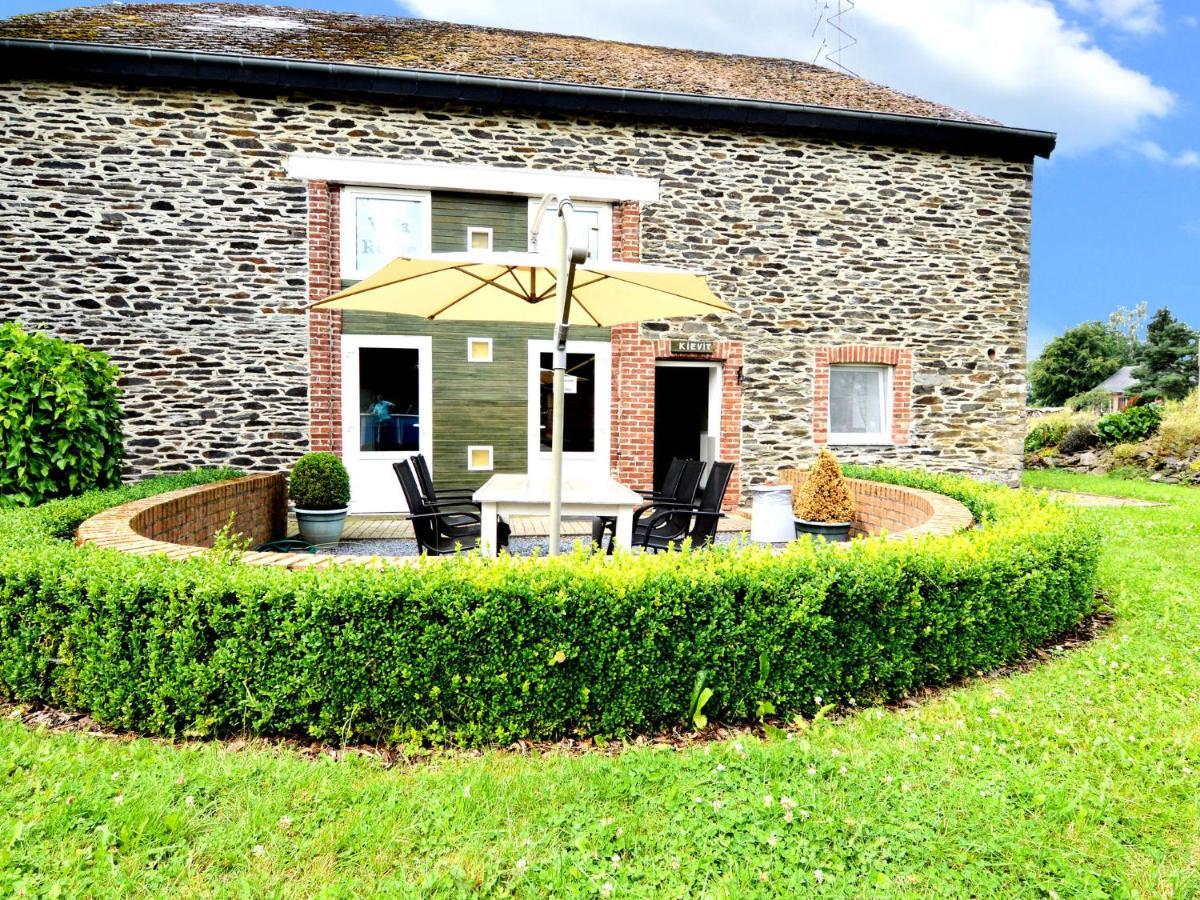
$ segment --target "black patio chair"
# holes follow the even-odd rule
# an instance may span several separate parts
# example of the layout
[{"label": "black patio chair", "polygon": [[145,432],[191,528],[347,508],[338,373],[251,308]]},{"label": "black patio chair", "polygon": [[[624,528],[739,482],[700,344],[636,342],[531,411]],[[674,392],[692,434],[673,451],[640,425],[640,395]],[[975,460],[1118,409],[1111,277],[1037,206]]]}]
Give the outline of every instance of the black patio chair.
[{"label": "black patio chair", "polygon": [[690,507],[664,504],[645,507],[635,516],[633,545],[654,552],[679,548],[684,540],[690,538],[692,547],[696,548],[713,544],[719,520],[723,515],[721,507],[732,474],[733,464],[726,462],[714,462],[699,501]]},{"label": "black patio chair", "polygon": [[685,459],[680,457],[674,457],[671,461],[661,483],[657,489],[647,491],[643,490],[636,491],[648,501],[659,499],[674,499],[677,488],[684,469]]},{"label": "black patio chair", "polygon": [[[448,523],[454,525],[468,524],[472,521],[477,522],[480,506],[471,499],[475,489],[469,488],[450,488],[439,491],[435,489],[428,464],[423,455],[417,454],[407,460],[411,466],[421,493],[429,506],[446,512]],[[474,519],[468,517],[473,513]]]},{"label": "black patio chair", "polygon": [[443,488],[439,491],[435,490],[428,462],[422,454],[415,454],[410,460],[420,488],[424,496],[435,506],[439,498],[447,502],[461,499],[466,503],[478,509],[478,505],[470,499],[475,492],[475,488],[461,487]]},{"label": "black patio chair", "polygon": [[[635,531],[640,517],[652,509],[664,510],[676,506],[686,509],[694,505],[706,464],[699,460],[684,460],[672,496],[659,499],[639,508],[634,514]],[[607,551],[610,555],[614,551],[616,518],[604,516],[593,519],[593,540],[599,547],[606,533],[610,536]],[[680,541],[690,518],[682,512],[678,519],[662,518],[655,527],[669,537],[674,536]],[[634,545],[638,544],[635,533]]]},{"label": "black patio chair", "polygon": [[[473,516],[473,521],[451,524],[445,511],[429,504],[421,494],[411,468],[406,461],[393,463],[393,468],[399,480],[409,510],[406,517],[413,525],[415,535],[420,550],[429,555],[447,555],[474,549],[478,546],[481,530],[479,516]],[[506,523],[500,521],[497,530],[497,541],[500,548],[507,547],[510,530]],[[468,517],[472,514],[457,513],[454,515]]]}]

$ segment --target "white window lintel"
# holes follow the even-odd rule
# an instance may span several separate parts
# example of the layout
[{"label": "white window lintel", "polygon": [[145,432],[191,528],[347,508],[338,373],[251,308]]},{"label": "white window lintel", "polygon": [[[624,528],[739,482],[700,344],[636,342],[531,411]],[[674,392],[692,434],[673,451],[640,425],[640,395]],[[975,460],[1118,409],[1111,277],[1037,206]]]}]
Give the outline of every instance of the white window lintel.
[{"label": "white window lintel", "polygon": [[659,200],[659,179],[653,178],[605,174],[585,171],[519,168],[478,165],[402,161],[379,158],[316,154],[294,153],[289,156],[285,169],[288,177],[301,180],[321,180],[339,184],[385,187],[398,187],[422,190],[448,190],[539,197],[546,193],[586,200],[605,202],[635,201],[650,204]]}]

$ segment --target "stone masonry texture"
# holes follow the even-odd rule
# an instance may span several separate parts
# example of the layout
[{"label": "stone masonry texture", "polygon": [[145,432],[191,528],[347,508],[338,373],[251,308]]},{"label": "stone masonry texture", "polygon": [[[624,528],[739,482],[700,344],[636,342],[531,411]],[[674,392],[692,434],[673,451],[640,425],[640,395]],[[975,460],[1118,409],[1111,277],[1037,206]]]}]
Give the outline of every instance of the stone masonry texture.
[{"label": "stone masonry texture", "polygon": [[130,475],[219,462],[267,472],[288,464],[309,446],[308,295],[308,186],[286,178],[283,166],[291,151],[658,176],[662,199],[640,207],[640,254],[643,262],[704,268],[739,316],[642,325],[643,338],[704,337],[743,343],[741,486],[772,480],[780,467],[805,463],[816,453],[812,422],[816,348],[879,345],[912,353],[911,420],[905,446],[834,448],[841,459],[966,472],[1012,483],[1021,469],[1032,165],[928,150],[833,142],[796,134],[757,133],[441,106],[424,108],[354,100],[9,80],[0,94],[0,316],[109,352],[124,374]]}]

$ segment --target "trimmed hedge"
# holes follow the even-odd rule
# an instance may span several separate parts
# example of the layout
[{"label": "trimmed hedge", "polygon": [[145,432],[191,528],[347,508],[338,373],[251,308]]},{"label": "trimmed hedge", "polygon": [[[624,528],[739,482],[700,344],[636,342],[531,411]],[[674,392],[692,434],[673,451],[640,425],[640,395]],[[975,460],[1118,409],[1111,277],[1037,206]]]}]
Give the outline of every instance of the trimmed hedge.
[{"label": "trimmed hedge", "polygon": [[[472,744],[583,733],[617,735],[683,722],[698,671],[715,692],[703,712],[723,720],[746,719],[763,700],[785,713],[811,713],[823,703],[854,700],[861,705],[1008,663],[1080,620],[1092,607],[1099,541],[1097,532],[1077,511],[1038,496],[954,477],[849,467],[846,474],[941,491],[965,503],[985,527],[954,535],[910,541],[864,540],[842,548],[801,540],[779,554],[753,547],[640,557],[575,554],[548,560],[459,558],[378,569],[352,565],[302,573],[243,565],[218,552],[181,563],[70,544],[75,525],[99,509],[141,495],[229,475],[210,471],[0,514],[0,689],[10,697],[87,711],[105,724],[165,735],[297,734],[326,739],[418,740]],[[759,654],[770,663],[764,684]]]}]

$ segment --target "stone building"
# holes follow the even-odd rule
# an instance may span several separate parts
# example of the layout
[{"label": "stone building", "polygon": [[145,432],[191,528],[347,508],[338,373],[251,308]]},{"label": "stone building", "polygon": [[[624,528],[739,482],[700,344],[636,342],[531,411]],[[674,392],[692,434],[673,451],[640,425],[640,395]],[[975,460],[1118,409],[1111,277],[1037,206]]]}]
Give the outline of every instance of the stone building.
[{"label": "stone building", "polygon": [[419,449],[430,455],[437,480],[458,483],[546,465],[544,364],[550,329],[494,324],[441,324],[408,317],[304,310],[397,254],[530,248],[531,208],[547,190],[571,194],[591,229],[593,257],[702,268],[737,315],[574,331],[566,412],[568,471],[610,471],[632,486],[647,486],[671,454],[717,456],[739,463],[733,495],[830,445],[843,460],[925,467],[1013,482],[1021,466],[1033,159],[1051,153],[1054,135],[1010,128],[830,70],[801,63],[443,24],[259,6],[145,4],[90,7],[0,20],[0,316],[108,351],[123,372],[131,475],[212,462],[274,471],[310,448],[340,451],[353,474],[356,509],[385,511],[402,505],[387,463]]}]

